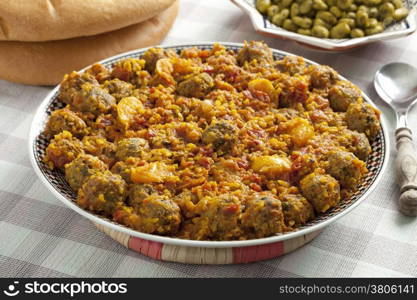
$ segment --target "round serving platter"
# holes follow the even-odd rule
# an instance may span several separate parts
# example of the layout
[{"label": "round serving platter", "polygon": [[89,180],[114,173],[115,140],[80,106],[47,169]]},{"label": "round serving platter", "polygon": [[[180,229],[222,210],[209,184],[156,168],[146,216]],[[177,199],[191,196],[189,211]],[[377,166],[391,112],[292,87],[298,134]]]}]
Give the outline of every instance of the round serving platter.
[{"label": "round serving platter", "polygon": [[[234,241],[205,241],[187,240],[143,233],[117,223],[112,220],[86,210],[78,206],[76,202],[76,194],[66,182],[64,174],[60,171],[50,170],[43,161],[44,154],[49,141],[43,133],[46,122],[51,112],[64,106],[58,99],[59,87],[57,85],[46,97],[40,105],[34,117],[29,136],[29,152],[31,162],[36,173],[44,185],[61,201],[76,212],[92,221],[99,229],[130,249],[156,259],[190,263],[215,264],[244,263],[276,257],[292,251],[309,242],[321,232],[328,225],[349,212],[363,201],[372,191],[378,183],[387,164],[389,149],[387,126],[382,118],[381,123],[381,131],[371,144],[373,151],[367,161],[368,172],[358,189],[351,197],[340,202],[337,206],[323,214],[319,215],[316,219],[293,231],[265,238]],[[110,67],[118,61],[128,58],[138,58],[149,48],[144,48],[125,53],[100,61],[105,67]],[[214,43],[194,43],[160,47],[177,51],[190,47],[197,47],[203,49],[210,49]],[[244,44],[219,42],[231,50],[238,51]],[[280,59],[291,54],[280,50],[272,49],[275,59]],[[363,93],[364,100],[375,106],[375,104]],[[306,59],[306,64],[317,64]]]}]

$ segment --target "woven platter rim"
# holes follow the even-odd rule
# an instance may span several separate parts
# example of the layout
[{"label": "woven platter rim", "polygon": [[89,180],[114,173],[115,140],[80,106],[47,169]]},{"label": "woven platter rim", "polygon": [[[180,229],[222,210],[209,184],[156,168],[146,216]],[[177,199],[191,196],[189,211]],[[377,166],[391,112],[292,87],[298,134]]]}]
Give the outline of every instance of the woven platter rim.
[{"label": "woven platter rim", "polygon": [[402,0],[410,9],[409,17],[397,24],[395,28],[381,32],[381,33],[360,38],[350,39],[338,39],[336,40],[319,38],[303,35],[285,30],[276,26],[270,22],[267,18],[257,11],[254,4],[255,0],[231,0],[231,2],[241,9],[245,13],[248,15],[255,30],[259,33],[267,36],[295,41],[301,44],[321,50],[330,51],[342,51],[352,49],[370,43],[404,37],[411,34],[417,30],[417,0]]},{"label": "woven platter rim", "polygon": [[[218,248],[227,248],[251,246],[267,244],[299,237],[324,228],[349,212],[363,201],[373,190],[380,180],[388,162],[389,146],[388,130],[385,120],[381,117],[381,130],[377,138],[372,144],[373,152],[368,160],[368,167],[371,171],[355,195],[311,222],[293,231],[265,238],[237,241],[207,241],[187,240],[144,233],[135,230],[115,222],[109,219],[81,208],[71,199],[68,193],[69,186],[58,171],[50,171],[42,161],[44,148],[46,147],[42,132],[53,105],[59,105],[57,98],[60,85],[58,85],[46,96],[39,106],[34,116],[30,130],[28,143],[30,160],[36,174],[51,193],[67,206],[76,212],[93,222],[123,233],[146,240],[172,245],[191,247]],[[120,54],[98,62],[106,66],[110,66],[114,63],[123,59],[131,57],[137,58],[151,47],[147,47]],[[156,47],[178,50],[193,46],[204,49],[210,49],[215,42],[202,42],[200,43],[185,43],[174,45],[161,45]],[[244,46],[240,43],[217,42],[232,50],[237,50]],[[295,55],[284,51],[272,49],[275,59]],[[363,92],[363,97],[367,102],[376,107],[370,98]],[[306,63],[313,65],[318,64],[305,58]],[[341,79],[348,80],[341,75]],[[379,149],[376,154],[374,149]],[[80,71],[85,71],[88,67]]]}]

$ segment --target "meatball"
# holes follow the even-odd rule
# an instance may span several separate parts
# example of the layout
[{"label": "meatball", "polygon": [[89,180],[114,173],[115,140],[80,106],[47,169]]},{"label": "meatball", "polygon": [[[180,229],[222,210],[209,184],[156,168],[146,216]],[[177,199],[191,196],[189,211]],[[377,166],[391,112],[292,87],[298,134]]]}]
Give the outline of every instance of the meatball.
[{"label": "meatball", "polygon": [[242,215],[242,226],[248,231],[248,235],[253,238],[260,238],[270,236],[284,231],[284,217],[282,209],[281,201],[268,194],[259,194],[249,199],[244,212]]},{"label": "meatball", "polygon": [[130,157],[140,157],[144,149],[148,149],[149,147],[148,143],[145,139],[139,138],[128,138],[118,141],[118,142],[116,146],[116,158],[121,161],[125,160]]},{"label": "meatball", "polygon": [[177,87],[177,92],[181,95],[187,97],[191,97],[202,98],[206,96],[210,92],[214,86],[214,81],[211,76],[206,73],[200,73],[189,78],[179,83]]},{"label": "meatball", "polygon": [[116,79],[111,80],[104,83],[104,88],[108,90],[108,91],[117,101],[118,102],[123,98],[131,96],[131,95],[133,91],[133,85],[127,82],[122,81],[116,78]]},{"label": "meatball", "polygon": [[227,240],[235,239],[241,235],[241,230],[239,227],[239,220],[242,209],[240,201],[236,196],[228,195],[220,195],[216,197],[207,197],[201,200],[198,204],[200,211],[200,217],[195,218],[193,222],[195,226],[195,231],[191,229],[191,238],[200,240],[204,239]]},{"label": "meatball", "polygon": [[367,171],[365,163],[357,158],[354,154],[346,151],[331,151],[328,155],[326,171],[340,182],[341,187],[351,189],[358,185],[360,181],[363,176]]},{"label": "meatball", "polygon": [[71,132],[74,136],[81,137],[85,134],[87,126],[85,122],[74,112],[66,108],[53,111],[49,118],[46,126],[45,133],[50,136],[53,136],[65,130]]},{"label": "meatball", "polygon": [[326,174],[315,173],[311,173],[305,177],[300,181],[300,186],[303,196],[314,206],[316,213],[322,213],[333,207],[339,203],[340,199],[340,186],[337,180],[331,176]]},{"label": "meatball", "polygon": [[98,172],[107,170],[107,165],[96,157],[91,155],[85,154],[81,154],[70,163],[65,165],[65,177],[67,181],[73,190],[76,191],[80,188],[85,180],[94,174]]},{"label": "meatball", "polygon": [[91,113],[95,115],[103,114],[109,112],[112,107],[117,103],[114,97],[110,95],[107,91],[98,86],[93,85],[90,83],[86,83],[82,85],[81,90],[79,90],[71,103],[71,105],[74,109],[82,112],[86,112]]},{"label": "meatball", "polygon": [[51,169],[56,168],[64,168],[65,164],[69,163],[75,159],[78,155],[84,153],[83,145],[80,140],[72,136],[70,132],[64,130],[63,132],[58,134],[52,139],[50,143],[46,149],[45,161]]},{"label": "meatball", "polygon": [[266,43],[259,41],[252,41],[249,43],[245,43],[244,47],[240,49],[237,55],[237,59],[239,66],[243,66],[245,62],[250,62],[256,60],[258,64],[262,65],[272,63],[273,61],[273,55],[271,50]]},{"label": "meatball", "polygon": [[146,198],[141,202],[137,210],[140,218],[137,229],[146,233],[152,233],[164,235],[171,235],[177,232],[181,223],[181,216],[180,209],[176,203],[171,200],[158,195],[153,195]]},{"label": "meatball", "polygon": [[205,144],[211,144],[218,155],[223,155],[229,153],[235,144],[237,140],[237,129],[232,125],[226,122],[222,121],[209,126],[203,131],[202,137],[202,142]]},{"label": "meatball", "polygon": [[299,194],[287,194],[282,197],[282,208],[285,222],[288,227],[298,227],[304,224],[315,217],[315,215],[313,207],[304,197]]},{"label": "meatball", "polygon": [[347,81],[341,81],[339,84],[335,85],[329,90],[329,94],[328,96],[330,103],[331,108],[335,111],[345,112],[348,108],[350,104],[356,102],[361,96],[361,91],[355,86],[351,83]]},{"label": "meatball", "polygon": [[315,88],[322,89],[327,88],[334,84],[335,82],[338,77],[337,73],[331,67],[322,65],[314,65],[309,67],[308,73],[310,74],[310,78],[312,87]]},{"label": "meatball", "polygon": [[339,136],[340,144],[342,145],[349,151],[355,154],[360,160],[366,161],[372,150],[368,139],[364,133],[360,133],[356,131],[352,131],[347,129]]},{"label": "meatball", "polygon": [[102,172],[98,172],[94,174],[87,179],[79,190],[78,194],[77,203],[82,207],[95,212],[102,212],[107,216],[111,216],[115,209],[123,205],[126,195],[126,183],[119,175],[111,173],[110,171],[104,171]]},{"label": "meatball", "polygon": [[84,84],[87,83],[98,86],[99,84],[93,75],[88,73],[84,73],[80,74],[76,72],[71,73],[66,75],[61,83],[60,90],[60,98],[64,103],[68,104],[72,104],[74,98],[78,97],[78,94]]},{"label": "meatball", "polygon": [[368,103],[359,103],[350,104],[347,111],[345,116],[347,124],[349,129],[358,131],[365,134],[368,138],[372,140],[378,135],[380,128],[379,116],[379,112],[375,109]]},{"label": "meatball", "polygon": [[133,184],[130,189],[129,192],[129,197],[128,202],[131,206],[136,208],[140,207],[145,199],[151,195],[156,193],[156,191],[152,185],[148,184]]},{"label": "meatball", "polygon": [[352,151],[357,157],[363,161],[366,161],[369,155],[371,154],[372,150],[368,139],[365,134],[356,132],[354,131],[351,138],[352,140],[351,144],[348,150]]},{"label": "meatball", "polygon": [[305,63],[304,59],[298,56],[287,56],[280,60],[275,62],[274,64],[275,68],[281,72],[286,73],[293,75],[301,73],[304,69],[305,67]]}]

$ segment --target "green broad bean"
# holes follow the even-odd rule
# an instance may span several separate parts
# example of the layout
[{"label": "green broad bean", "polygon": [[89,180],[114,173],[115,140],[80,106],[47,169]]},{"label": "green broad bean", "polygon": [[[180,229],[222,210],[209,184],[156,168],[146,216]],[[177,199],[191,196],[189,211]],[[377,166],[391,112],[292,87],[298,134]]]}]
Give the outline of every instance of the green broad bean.
[{"label": "green broad bean", "polygon": [[316,18],[313,23],[313,26],[322,26],[329,30],[331,29],[332,25],[328,24],[328,23],[321,19]]},{"label": "green broad bean", "polygon": [[310,13],[313,9],[313,0],[304,0],[299,6],[299,10],[301,14],[306,14]]},{"label": "green broad bean", "polygon": [[405,5],[403,5],[403,1],[401,0],[393,0],[391,1],[392,3],[395,7],[395,8],[399,9],[397,8],[401,8]]},{"label": "green broad bean", "polygon": [[349,18],[356,19],[356,13],[354,12],[349,12],[345,15],[344,16],[345,18]]},{"label": "green broad bean", "polygon": [[392,24],[393,22],[394,24],[394,20],[393,17],[388,17],[384,19],[383,18],[382,24],[383,22],[384,27],[386,27]]},{"label": "green broad bean", "polygon": [[399,21],[407,17],[409,13],[408,9],[403,7],[401,8],[399,8],[394,11],[393,17],[395,21]]},{"label": "green broad bean", "polygon": [[330,37],[336,39],[342,39],[348,37],[350,34],[351,29],[350,28],[348,24],[342,22],[333,27],[332,28],[330,32]]},{"label": "green broad bean", "polygon": [[357,12],[362,11],[368,12],[369,8],[368,7],[364,5],[360,5],[357,10]]},{"label": "green broad bean", "polygon": [[296,16],[292,18],[292,21],[298,26],[304,29],[310,29],[313,23],[312,19],[305,17]]},{"label": "green broad bean", "polygon": [[369,18],[367,24],[366,23],[366,28],[372,28],[378,25],[379,22],[378,21],[376,18]]},{"label": "green broad bean", "polygon": [[280,11],[280,9],[278,5],[272,5],[267,9],[267,13],[268,19],[272,20],[270,19],[272,19],[274,15],[278,14]]},{"label": "green broad bean", "polygon": [[331,13],[327,11],[319,11],[315,17],[321,19],[330,24],[333,25],[337,23],[337,18]]},{"label": "green broad bean", "polygon": [[395,8],[394,4],[388,2],[381,5],[380,5],[379,9],[379,13],[381,17],[381,18],[392,17],[393,17],[394,14],[396,9]]},{"label": "green broad bean", "polygon": [[328,4],[327,4],[322,0],[314,0],[313,3],[313,7],[315,10],[322,11],[328,10]]},{"label": "green broad bean", "polygon": [[286,8],[290,7],[292,5],[293,1],[294,0],[281,0],[281,7]]},{"label": "green broad bean", "polygon": [[299,5],[300,4],[294,3],[291,6],[290,10],[290,14],[291,18],[292,18],[299,15],[300,14]]},{"label": "green broad bean", "polygon": [[330,9],[330,11],[335,17],[340,18],[342,17],[342,11],[336,6],[332,6]]},{"label": "green broad bean", "polygon": [[377,25],[371,28],[369,28],[365,29],[366,36],[367,35],[372,35],[380,33],[384,31],[384,27],[383,27],[382,23],[378,23]]},{"label": "green broad bean", "polygon": [[350,37],[353,38],[358,38],[366,36],[365,35],[365,33],[362,29],[356,28],[354,29],[350,32]]},{"label": "green broad bean", "polygon": [[337,0],[337,5],[340,9],[345,10],[349,10],[350,6],[353,4],[353,0]]},{"label": "green broad bean", "polygon": [[291,19],[286,19],[283,23],[282,27],[287,30],[290,31],[296,32],[298,30],[298,26],[294,23],[293,22]]},{"label": "green broad bean", "polygon": [[257,0],[256,3],[256,7],[259,12],[263,13],[263,14],[267,12],[268,8],[271,6],[271,1],[269,0]]},{"label": "green broad bean", "polygon": [[356,24],[355,19],[347,18],[342,18],[338,20],[338,23],[344,23],[348,24],[351,29],[354,28],[355,28]]},{"label": "green broad bean", "polygon": [[297,33],[304,35],[311,36],[312,33],[310,29],[300,28],[297,30]]},{"label": "green broad bean", "polygon": [[288,17],[290,13],[289,9],[283,9],[283,10],[274,16],[273,17],[271,21],[273,21],[271,22],[277,26],[281,26]]},{"label": "green broad bean", "polygon": [[357,12],[356,17],[356,23],[358,27],[362,27],[362,28],[366,27],[369,19],[368,13],[362,10],[361,10]]},{"label": "green broad bean", "polygon": [[379,13],[379,11],[377,7],[371,7],[368,11],[368,13],[369,17],[373,18],[377,18]]},{"label": "green broad bean", "polygon": [[328,38],[330,34],[329,30],[325,26],[319,25],[314,25],[312,28],[311,33],[312,31],[312,36],[320,38]]},{"label": "green broad bean", "polygon": [[352,4],[349,8],[348,10],[353,12],[357,11],[358,7],[356,4]]}]

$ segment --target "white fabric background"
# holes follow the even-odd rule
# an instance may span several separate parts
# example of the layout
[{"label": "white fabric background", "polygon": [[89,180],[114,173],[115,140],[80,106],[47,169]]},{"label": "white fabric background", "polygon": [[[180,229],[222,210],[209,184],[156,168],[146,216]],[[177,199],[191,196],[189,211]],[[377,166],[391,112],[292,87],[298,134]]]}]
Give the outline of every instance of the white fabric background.
[{"label": "white fabric background", "polygon": [[[146,277],[269,277],[292,276],[333,276],[340,277],[363,276],[417,276],[417,219],[404,217],[397,212],[398,187],[395,181],[392,158],[382,180],[370,197],[351,213],[327,228],[321,235],[308,245],[284,257],[246,265],[222,266],[208,266],[188,265],[155,261],[126,249],[95,229],[91,223],[65,207],[47,191],[36,177],[29,163],[27,147],[27,137],[34,112],[50,88],[19,85],[0,80],[0,276],[10,277],[27,276],[88,276],[110,277],[119,276]],[[264,37],[254,32],[248,17],[229,1],[223,0],[200,1],[196,0],[181,0],[181,9],[177,21],[163,44],[176,44],[186,42],[217,41],[240,42],[244,40],[265,40],[271,47],[284,50],[331,66],[363,89],[380,107],[392,130],[394,114],[377,96],[371,84],[374,74],[383,64],[394,61],[403,61],[417,66],[417,34],[402,39],[374,44],[352,51],[341,53],[317,52],[291,42]],[[417,110],[413,109],[410,118],[411,127],[417,132]],[[390,157],[395,155],[394,146]]]}]

